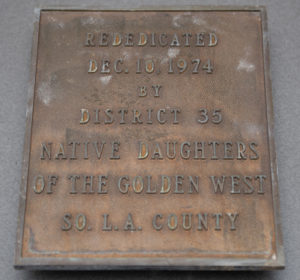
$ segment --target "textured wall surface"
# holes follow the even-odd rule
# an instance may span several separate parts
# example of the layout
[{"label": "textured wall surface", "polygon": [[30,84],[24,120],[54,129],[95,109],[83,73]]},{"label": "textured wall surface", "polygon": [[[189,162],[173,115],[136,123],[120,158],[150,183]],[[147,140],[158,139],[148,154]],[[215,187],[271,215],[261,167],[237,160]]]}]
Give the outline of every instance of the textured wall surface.
[{"label": "textured wall surface", "polygon": [[[263,5],[267,6],[269,31],[272,87],[275,118],[275,140],[277,153],[282,226],[286,259],[286,269],[282,271],[267,272],[133,272],[38,272],[16,271],[13,267],[20,181],[21,181],[21,166],[23,147],[23,140],[25,129],[25,116],[30,64],[30,56],[33,30],[34,8],[59,5],[62,1],[23,0],[0,0],[0,94],[1,98],[0,107],[0,132],[1,138],[0,153],[1,157],[0,174],[0,279],[18,280],[27,279],[102,279],[168,279],[280,279],[295,280],[300,279],[299,269],[300,259],[300,214],[300,149],[298,143],[300,136],[298,125],[300,121],[300,48],[300,0],[293,0],[253,1],[249,0],[231,1],[212,1],[204,0],[200,1],[184,0],[180,1],[164,0],[136,0],[110,1],[100,0],[96,1],[86,0],[84,5],[90,5],[106,8],[125,8],[154,5],[236,5]],[[62,2],[68,6],[80,7],[84,1],[74,0]]]}]

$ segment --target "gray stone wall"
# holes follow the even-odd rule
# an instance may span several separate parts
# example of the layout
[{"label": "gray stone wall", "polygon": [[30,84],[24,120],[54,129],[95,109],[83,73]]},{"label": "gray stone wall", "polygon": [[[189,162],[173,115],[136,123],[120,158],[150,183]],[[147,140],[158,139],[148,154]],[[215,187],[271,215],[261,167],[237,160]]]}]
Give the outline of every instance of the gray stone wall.
[{"label": "gray stone wall", "polygon": [[300,166],[300,147],[298,143],[300,139],[300,79],[300,0],[276,0],[264,1],[240,0],[208,1],[184,0],[180,1],[172,0],[109,0],[63,1],[65,5],[77,7],[87,5],[108,8],[127,8],[140,6],[159,5],[261,5],[267,6],[270,44],[271,72],[275,121],[275,140],[277,152],[282,227],[286,258],[286,269],[282,271],[267,272],[118,272],[36,272],[16,271],[13,267],[15,240],[17,221],[18,204],[23,146],[23,140],[25,129],[25,115],[29,74],[34,15],[34,8],[59,5],[62,1],[22,0],[0,0],[0,134],[1,138],[0,153],[1,158],[0,171],[0,279],[10,280],[35,279],[150,279],[230,279],[276,279],[295,280],[300,279],[299,267],[300,263]]}]

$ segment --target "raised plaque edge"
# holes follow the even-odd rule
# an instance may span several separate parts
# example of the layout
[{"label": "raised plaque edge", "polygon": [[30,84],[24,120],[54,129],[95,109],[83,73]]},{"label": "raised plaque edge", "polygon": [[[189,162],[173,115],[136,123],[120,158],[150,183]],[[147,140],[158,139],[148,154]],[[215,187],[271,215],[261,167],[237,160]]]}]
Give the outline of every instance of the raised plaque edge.
[{"label": "raised plaque edge", "polygon": [[[156,7],[152,6],[143,6],[135,8],[125,9],[110,9],[98,7],[52,7],[36,8],[34,11],[35,15],[33,39],[31,55],[31,65],[30,78],[28,88],[28,97],[26,113],[26,127],[24,141],[21,184],[20,193],[14,267],[17,269],[40,270],[144,270],[238,270],[267,270],[284,269],[285,265],[284,251],[282,237],[280,216],[276,157],[273,131],[274,126],[272,95],[270,72],[269,46],[266,8],[262,6],[176,6],[175,7],[165,6]],[[33,104],[35,88],[36,64],[38,53],[38,46],[40,15],[43,11],[129,11],[227,11],[244,12],[245,11],[260,12],[262,21],[262,36],[264,64],[264,72],[266,103],[266,107],[269,151],[270,155],[270,166],[272,179],[273,212],[275,224],[276,254],[273,258],[269,260],[258,258],[239,259],[233,258],[220,259],[212,258],[109,258],[102,259],[94,258],[22,258],[22,244],[24,221],[26,206],[26,200],[28,169],[30,158],[31,133],[33,109]]]}]

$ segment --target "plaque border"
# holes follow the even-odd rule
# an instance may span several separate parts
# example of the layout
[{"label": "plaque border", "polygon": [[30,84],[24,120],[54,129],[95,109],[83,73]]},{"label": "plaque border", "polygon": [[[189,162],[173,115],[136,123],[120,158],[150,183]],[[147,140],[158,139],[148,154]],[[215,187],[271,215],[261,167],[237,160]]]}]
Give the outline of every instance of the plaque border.
[{"label": "plaque border", "polygon": [[[282,237],[280,215],[277,170],[277,165],[274,138],[274,125],[270,71],[269,44],[267,22],[267,15],[265,6],[210,6],[187,5],[174,7],[166,6],[144,6],[130,9],[126,8],[122,9],[103,8],[94,6],[88,7],[62,7],[52,6],[34,9],[35,16],[32,48],[31,53],[31,66],[30,77],[28,89],[28,97],[26,115],[26,127],[24,139],[21,186],[20,191],[18,219],[15,253],[15,260],[14,267],[17,269],[40,270],[151,270],[259,270],[267,270],[284,269],[285,265],[284,251]],[[41,257],[43,258],[24,258],[22,255],[24,221],[25,217],[26,205],[27,182],[29,168],[32,124],[34,95],[35,91],[36,65],[38,53],[40,14],[44,11],[101,11],[105,12],[114,11],[128,12],[137,11],[225,11],[243,12],[246,11],[259,12],[261,16],[264,79],[266,103],[267,130],[268,144],[270,159],[270,165],[272,189],[274,223],[275,233],[275,253],[271,259],[257,258],[245,258],[241,259],[235,258],[185,258],[181,257],[177,258],[72,258]]]}]

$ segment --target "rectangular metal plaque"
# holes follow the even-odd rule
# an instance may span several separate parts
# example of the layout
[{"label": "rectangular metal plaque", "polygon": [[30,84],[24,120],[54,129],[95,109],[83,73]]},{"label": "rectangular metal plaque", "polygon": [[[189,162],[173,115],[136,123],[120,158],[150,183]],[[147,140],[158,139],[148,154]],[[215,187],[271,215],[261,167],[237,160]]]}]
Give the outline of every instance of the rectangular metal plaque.
[{"label": "rectangular metal plaque", "polygon": [[273,130],[272,108],[265,12],[263,8],[197,8],[181,9],[95,10],[41,9],[39,13],[33,47],[32,76],[28,106],[15,267],[37,269],[267,269],[284,268],[284,259],[278,215],[278,195]]}]

